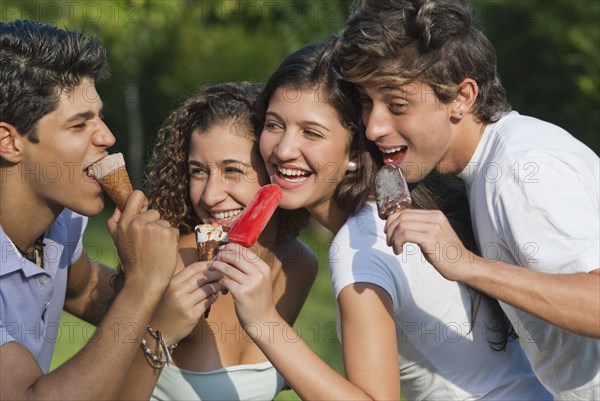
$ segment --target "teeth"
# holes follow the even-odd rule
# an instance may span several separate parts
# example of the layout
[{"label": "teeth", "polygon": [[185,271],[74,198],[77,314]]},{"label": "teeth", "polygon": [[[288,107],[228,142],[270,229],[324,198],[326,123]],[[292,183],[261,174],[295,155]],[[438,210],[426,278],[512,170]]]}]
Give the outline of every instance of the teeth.
[{"label": "teeth", "polygon": [[295,183],[296,182],[300,182],[304,180],[305,180],[305,176],[300,176],[298,177],[293,177],[295,178],[288,177],[284,177],[285,180],[289,182]]},{"label": "teeth", "polygon": [[235,209],[237,210],[232,210],[230,211],[213,213],[212,216],[213,218],[221,220],[223,219],[227,219],[237,215],[241,213],[242,209]]},{"label": "teeth", "polygon": [[403,146],[399,146],[399,147],[388,149],[379,149],[383,152],[382,153],[390,154],[388,153],[393,153],[401,151],[407,147]]},{"label": "teeth", "polygon": [[297,176],[297,177],[309,175],[310,173],[306,171],[293,169],[290,169],[278,167],[278,172],[283,175],[288,176]]}]

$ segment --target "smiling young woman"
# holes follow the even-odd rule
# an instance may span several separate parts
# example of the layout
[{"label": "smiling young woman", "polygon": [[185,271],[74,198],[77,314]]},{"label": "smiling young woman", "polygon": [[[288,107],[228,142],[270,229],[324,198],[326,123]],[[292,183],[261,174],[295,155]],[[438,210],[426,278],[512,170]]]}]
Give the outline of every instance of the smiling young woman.
[{"label": "smiling young woman", "polygon": [[[360,131],[360,111],[358,94],[352,85],[342,79],[335,58],[338,42],[334,40],[302,48],[289,56],[272,75],[266,85],[259,105],[264,122],[259,142],[271,181],[282,188],[283,196],[280,207],[289,209],[306,208],[317,221],[334,233],[330,264],[332,284],[337,297],[338,325],[343,351],[346,377],[342,377],[321,360],[302,341],[286,342],[290,328],[277,312],[269,295],[270,288],[264,264],[250,259],[246,251],[239,246],[227,245],[210,268],[226,274],[223,284],[233,295],[239,319],[260,348],[301,397],[308,400],[337,399],[400,399],[400,389],[407,399],[471,399],[479,397],[494,399],[551,399],[531,371],[517,341],[510,341],[496,330],[504,316],[496,314],[489,300],[476,301],[471,290],[464,285],[446,280],[435,271],[417,247],[398,257],[386,243],[383,225],[371,197],[374,177],[380,164],[377,149],[369,148]],[[441,202],[450,214],[450,199],[457,199],[454,212],[466,220],[457,222],[457,227],[466,227],[464,240],[471,236],[464,195],[443,187],[441,181],[428,192],[422,185],[412,192],[416,207],[437,208]],[[269,336],[257,336],[257,328],[272,329]],[[506,351],[498,352],[491,348],[498,345]],[[458,359],[469,363],[455,364]]]},{"label": "smiling young woman", "polygon": [[[173,353],[173,365],[164,367],[151,399],[170,400],[226,399],[231,400],[272,399],[283,388],[284,380],[259,348],[243,334],[231,294],[219,294],[218,299],[210,299],[211,313],[202,317],[194,303],[206,302],[189,276],[194,272],[201,275],[221,274],[207,269],[208,262],[199,260],[194,229],[197,224],[206,223],[230,227],[261,187],[270,181],[259,153],[255,132],[257,128],[255,105],[262,86],[249,83],[227,83],[208,87],[186,101],[170,114],[158,133],[147,169],[150,203],[180,231],[179,248],[183,263],[178,269],[151,322],[152,327],[163,327],[173,316],[197,315],[189,336],[179,342]],[[265,261],[271,299],[288,325],[294,324],[316,275],[316,261],[312,252],[295,237],[307,221],[305,211],[293,212],[278,210],[250,251]]]}]

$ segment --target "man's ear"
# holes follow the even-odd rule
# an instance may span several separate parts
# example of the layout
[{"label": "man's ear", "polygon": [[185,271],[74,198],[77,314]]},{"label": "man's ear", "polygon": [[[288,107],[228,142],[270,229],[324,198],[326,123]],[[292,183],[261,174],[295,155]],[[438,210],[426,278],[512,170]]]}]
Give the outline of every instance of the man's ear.
[{"label": "man's ear", "polygon": [[5,122],[0,122],[0,157],[6,161],[13,163],[18,163],[22,157],[22,144],[25,139],[14,126]]},{"label": "man's ear", "polygon": [[462,82],[458,84],[458,93],[453,103],[452,102],[451,116],[457,119],[461,119],[462,117],[470,112],[474,103],[477,98],[479,89],[476,81],[471,78],[465,78]]}]

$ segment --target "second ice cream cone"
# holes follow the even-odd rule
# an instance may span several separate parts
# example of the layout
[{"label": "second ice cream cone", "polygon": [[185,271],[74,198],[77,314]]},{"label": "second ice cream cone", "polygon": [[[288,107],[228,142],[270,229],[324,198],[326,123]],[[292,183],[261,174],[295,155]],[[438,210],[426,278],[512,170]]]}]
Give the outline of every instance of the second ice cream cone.
[{"label": "second ice cream cone", "polygon": [[208,241],[201,243],[197,243],[198,254],[200,261],[208,261],[213,259],[217,253],[219,248],[224,242],[218,241]]},{"label": "second ice cream cone", "polygon": [[[224,227],[219,224],[212,224],[200,224],[195,227],[197,248],[199,259],[201,261],[209,261],[213,259],[217,253],[220,246],[224,243],[223,239],[225,238],[228,228]],[[210,308],[205,311],[204,315],[205,319],[209,316]]]}]

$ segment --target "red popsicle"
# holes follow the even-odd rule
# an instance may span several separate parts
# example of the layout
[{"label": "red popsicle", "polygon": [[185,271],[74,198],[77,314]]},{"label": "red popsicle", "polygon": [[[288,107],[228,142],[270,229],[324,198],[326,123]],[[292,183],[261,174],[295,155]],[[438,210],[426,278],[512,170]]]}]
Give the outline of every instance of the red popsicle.
[{"label": "red popsicle", "polygon": [[276,209],[282,197],[282,192],[280,187],[274,184],[269,184],[264,186],[258,191],[242,213],[231,227],[227,234],[226,241],[248,247],[252,246],[256,241],[262,232]]}]

